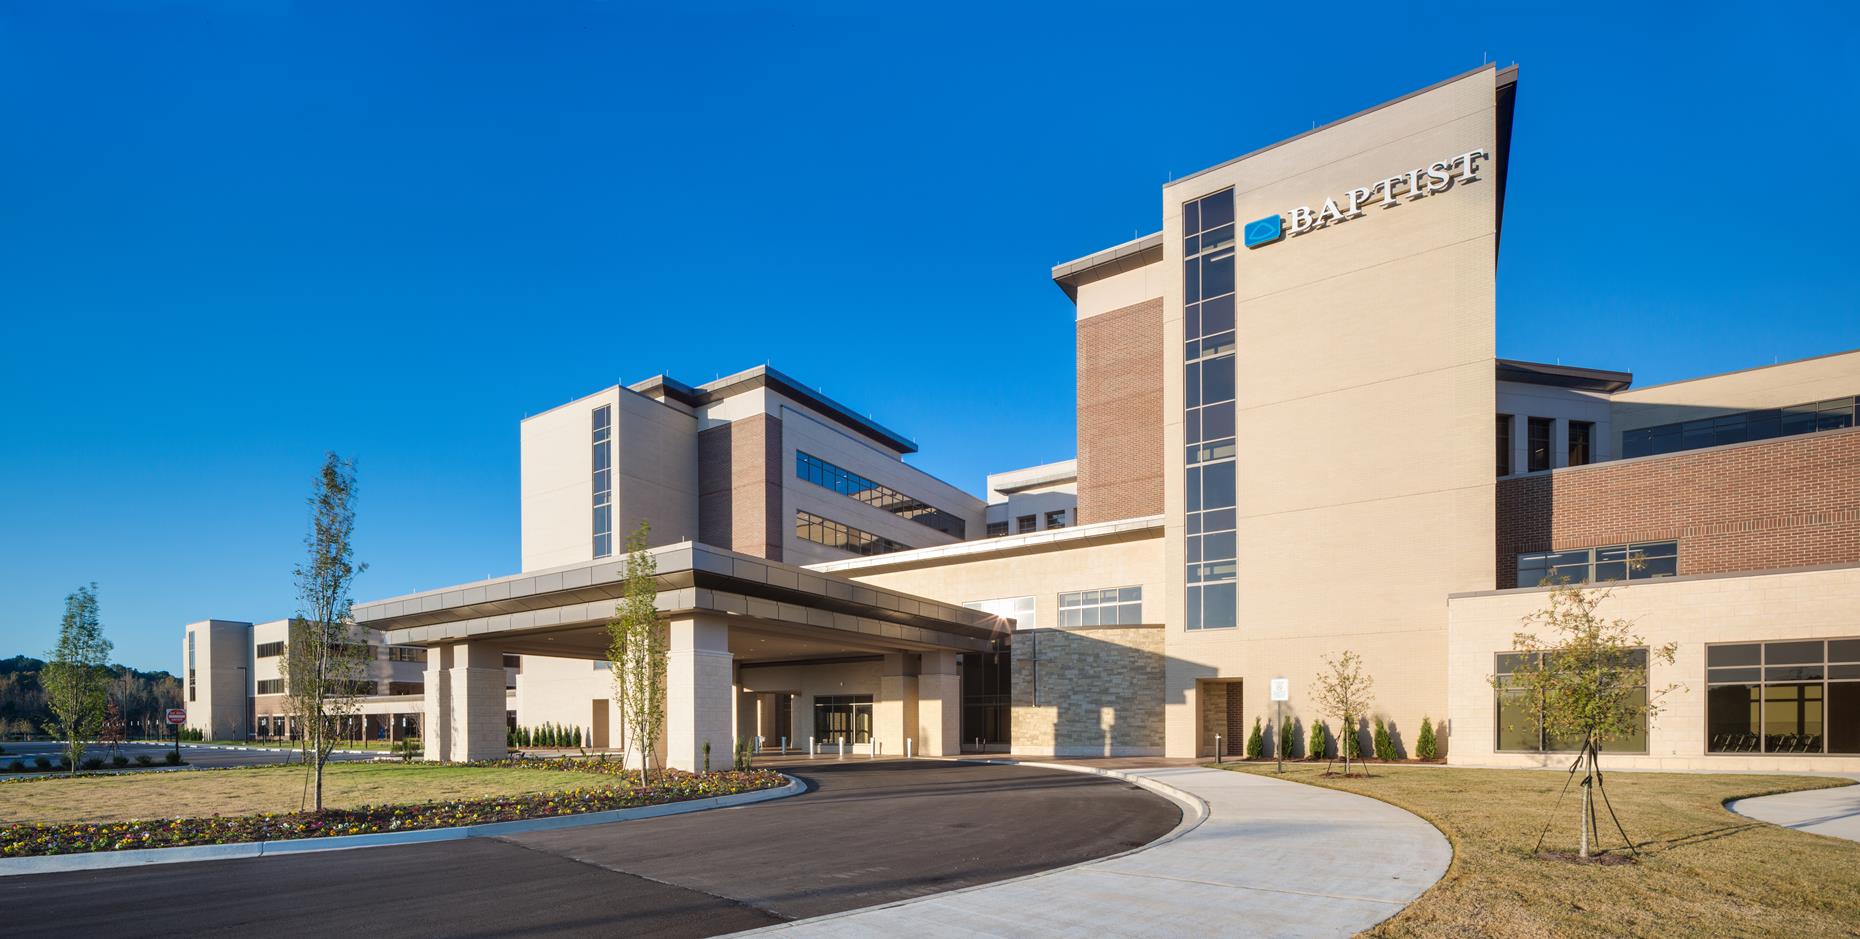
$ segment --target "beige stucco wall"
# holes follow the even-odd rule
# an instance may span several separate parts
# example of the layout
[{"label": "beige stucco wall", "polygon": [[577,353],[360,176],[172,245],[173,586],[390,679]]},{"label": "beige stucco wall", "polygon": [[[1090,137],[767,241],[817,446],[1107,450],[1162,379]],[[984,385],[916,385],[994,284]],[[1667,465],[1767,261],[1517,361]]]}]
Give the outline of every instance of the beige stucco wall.
[{"label": "beige stucco wall", "polygon": [[1841,396],[1860,394],[1860,350],[1619,392],[1612,399],[1613,432],[1618,435],[1622,431],[1738,411],[1804,404]]},{"label": "beige stucco wall", "polygon": [[[1356,650],[1377,678],[1377,704],[1409,741],[1423,716],[1445,712],[1445,680],[1435,663],[1444,652],[1444,595],[1492,585],[1496,198],[1495,163],[1487,159],[1476,181],[1387,208],[1374,200],[1359,218],[1237,254],[1238,629],[1190,632],[1183,629],[1183,581],[1175,576],[1168,597],[1168,754],[1185,757],[1198,751],[1198,680],[1243,677],[1247,713],[1267,713],[1269,676],[1290,677],[1293,713],[1309,712],[1308,690],[1325,654]],[[1165,288],[1166,570],[1183,567],[1182,203],[1233,185],[1238,225],[1300,205],[1316,206],[1351,189],[1478,148],[1496,149],[1495,72],[1489,68],[1164,188],[1164,208]]]},{"label": "beige stucco wall", "polygon": [[1044,627],[1058,623],[1058,596],[1061,592],[1131,586],[1143,587],[1145,622],[1160,622],[1164,589],[1161,538],[1143,537],[1135,540],[1093,544],[1056,551],[1020,550],[975,559],[915,565],[895,569],[851,570],[842,572],[853,579],[923,597],[962,604],[978,601],[1027,596],[1035,597],[1036,622]]},{"label": "beige stucco wall", "polygon": [[[1860,756],[1708,755],[1705,751],[1705,646],[1712,643],[1860,637],[1860,566],[1753,575],[1683,577],[1639,582],[1617,588],[1598,610],[1600,616],[1633,620],[1635,632],[1655,647],[1677,641],[1676,661],[1649,665],[1650,688],[1682,684],[1662,701],[1665,709],[1651,724],[1648,754],[1605,753],[1608,766],[1681,770],[1860,771]],[[1455,597],[1448,604],[1449,761],[1456,764],[1516,766],[1566,765],[1570,756],[1494,753],[1496,719],[1490,680],[1497,653],[1509,650],[1522,618],[1547,604],[1547,589],[1526,588]]]}]

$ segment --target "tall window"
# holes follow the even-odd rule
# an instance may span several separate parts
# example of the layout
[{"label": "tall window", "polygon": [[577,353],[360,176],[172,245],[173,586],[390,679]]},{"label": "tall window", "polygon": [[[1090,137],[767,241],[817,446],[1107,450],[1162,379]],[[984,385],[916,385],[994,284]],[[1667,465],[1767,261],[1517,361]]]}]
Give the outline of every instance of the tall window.
[{"label": "tall window", "polygon": [[1677,572],[1677,541],[1665,541],[1559,551],[1526,553],[1518,555],[1517,584],[1521,587],[1563,583],[1580,584],[1674,576]]},{"label": "tall window", "polygon": [[796,535],[799,539],[867,556],[910,550],[910,546],[804,511],[796,511]]},{"label": "tall window", "polygon": [[194,702],[197,698],[196,661],[196,633],[190,629],[187,633],[187,686],[188,700]]},{"label": "tall window", "polygon": [[1579,466],[1591,463],[1594,457],[1594,422],[1572,420],[1568,422],[1567,466]]},{"label": "tall window", "polygon": [[1184,307],[1184,361],[1187,629],[1206,629],[1236,626],[1235,328],[1234,195],[1231,189],[1183,204]]},{"label": "tall window", "polygon": [[1860,754],[1860,639],[1790,641],[1707,646],[1707,751],[1713,753]]},{"label": "tall window", "polygon": [[[1540,752],[1545,751],[1573,751],[1580,748],[1581,740],[1561,740],[1549,735],[1543,727],[1543,702],[1526,689],[1509,686],[1511,676],[1520,666],[1535,665],[1538,653],[1501,653],[1496,656],[1495,718],[1495,748],[1500,751]],[[1648,753],[1648,734],[1644,715],[1641,726],[1625,737],[1604,741],[1604,749],[1611,752]],[[1643,669],[1647,666],[1647,650],[1635,649],[1628,654],[1627,667]],[[1641,704],[1645,705],[1646,687],[1634,689]]]},{"label": "tall window", "polygon": [[602,406],[592,411],[593,522],[593,556],[597,558],[609,556],[613,552],[611,406]]},{"label": "tall window", "polygon": [[1064,627],[1111,625],[1133,625],[1142,623],[1142,587],[1115,588],[1061,593],[1059,597],[1059,626]]},{"label": "tall window", "polygon": [[966,523],[961,518],[819,458],[796,450],[796,476],[849,497],[959,538],[966,538]]},{"label": "tall window", "polygon": [[1509,476],[1512,472],[1512,433],[1513,415],[1499,413],[1496,417],[1496,457],[1497,477]]},{"label": "tall window", "polygon": [[1528,421],[1527,454],[1527,471],[1534,472],[1552,469],[1551,444],[1553,420],[1549,418],[1531,417]]}]

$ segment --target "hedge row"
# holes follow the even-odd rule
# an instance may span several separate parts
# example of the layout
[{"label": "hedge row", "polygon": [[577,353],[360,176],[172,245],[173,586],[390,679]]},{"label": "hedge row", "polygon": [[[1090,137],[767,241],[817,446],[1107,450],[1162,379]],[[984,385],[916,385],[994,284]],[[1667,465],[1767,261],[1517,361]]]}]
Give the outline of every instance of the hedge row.
[{"label": "hedge row", "polygon": [[[622,782],[538,794],[327,810],[315,812],[77,824],[16,824],[0,827],[0,857],[24,857],[145,848],[225,844],[432,829],[615,810],[721,796],[782,786],[786,779],[773,771],[690,773],[674,770],[656,770],[648,787]],[[482,763],[473,765],[507,766],[624,777],[637,775],[617,763],[554,760]]]}]

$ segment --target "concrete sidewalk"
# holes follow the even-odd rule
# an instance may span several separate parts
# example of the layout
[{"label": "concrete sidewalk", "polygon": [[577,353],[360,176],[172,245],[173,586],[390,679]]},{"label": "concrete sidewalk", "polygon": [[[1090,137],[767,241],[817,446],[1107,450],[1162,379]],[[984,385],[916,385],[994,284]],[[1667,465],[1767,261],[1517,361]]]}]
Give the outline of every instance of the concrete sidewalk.
[{"label": "concrete sidewalk", "polygon": [[1726,806],[1735,813],[1788,828],[1860,842],[1860,785],[1779,794],[1736,800]]},{"label": "concrete sidewalk", "polygon": [[1204,801],[1209,816],[1197,826],[1145,849],[1020,879],[767,928],[756,932],[798,937],[860,937],[885,934],[936,937],[1025,936],[1068,937],[1217,935],[1282,936],[1349,936],[1398,912],[1443,875],[1452,857],[1449,842],[1429,823],[1389,804],[1356,795],[1248,774],[1192,766],[1115,771],[1153,780]]}]

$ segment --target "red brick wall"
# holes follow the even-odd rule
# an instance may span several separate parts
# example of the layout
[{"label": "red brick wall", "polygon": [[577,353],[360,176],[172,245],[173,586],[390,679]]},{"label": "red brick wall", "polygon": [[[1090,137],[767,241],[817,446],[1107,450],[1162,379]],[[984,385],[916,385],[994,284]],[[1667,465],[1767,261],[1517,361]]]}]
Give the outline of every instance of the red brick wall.
[{"label": "red brick wall", "polygon": [[1163,511],[1163,395],[1162,302],[1160,297],[1084,319],[1077,326],[1077,383],[1078,523],[1083,524],[1158,514]]},{"label": "red brick wall", "polygon": [[759,414],[699,432],[699,540],[706,544],[772,560],[780,561],[783,527],[780,470],[782,463],[781,420],[766,414]]},{"label": "red brick wall", "polygon": [[1498,481],[1497,491],[1498,588],[1516,587],[1516,554],[1524,552],[1601,546],[1641,541],[1678,540],[1680,574],[1739,572],[1812,565],[1860,563],[1860,428],[1626,461],[1611,462]]}]

